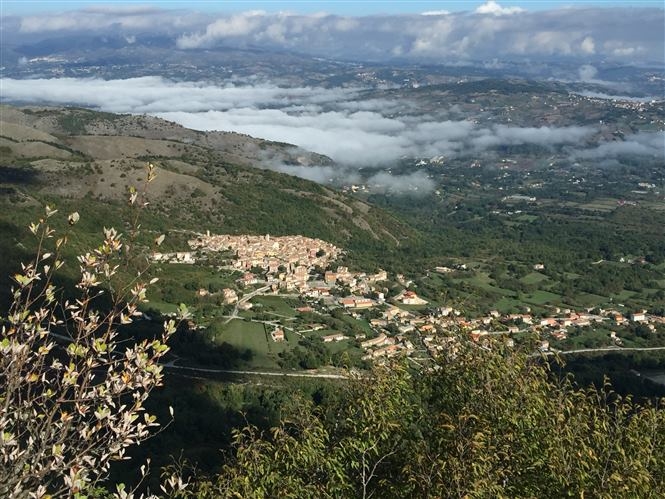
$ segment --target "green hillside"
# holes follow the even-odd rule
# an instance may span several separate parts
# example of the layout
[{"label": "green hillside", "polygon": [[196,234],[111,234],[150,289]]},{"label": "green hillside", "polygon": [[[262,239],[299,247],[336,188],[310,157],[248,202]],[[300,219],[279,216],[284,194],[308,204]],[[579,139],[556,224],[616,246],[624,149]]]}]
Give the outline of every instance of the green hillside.
[{"label": "green hillside", "polygon": [[350,250],[346,259],[371,260],[371,255],[391,253],[405,241],[420,239],[416,232],[382,210],[312,182],[261,168],[260,157],[292,164],[327,164],[332,160],[287,144],[269,142],[233,133],[191,131],[170,122],[147,116],[118,115],[73,108],[19,108],[2,106],[0,129],[0,221],[2,228],[0,274],[5,277],[30,250],[25,227],[49,204],[63,211],[80,211],[82,223],[73,247],[86,247],[103,226],[120,226],[127,218],[125,198],[129,186],[142,184],[146,164],[150,162],[156,166],[157,178],[151,185],[148,195],[150,203],[142,219],[144,234],[168,233],[166,248],[182,249],[189,232],[245,233],[282,235],[299,234],[323,239]]}]

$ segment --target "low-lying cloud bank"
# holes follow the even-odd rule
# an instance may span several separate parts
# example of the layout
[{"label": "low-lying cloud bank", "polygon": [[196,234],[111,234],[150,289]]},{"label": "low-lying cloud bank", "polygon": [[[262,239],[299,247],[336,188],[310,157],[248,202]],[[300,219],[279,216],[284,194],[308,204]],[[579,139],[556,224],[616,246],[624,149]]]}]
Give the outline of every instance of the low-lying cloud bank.
[{"label": "low-lying cloud bank", "polygon": [[[233,131],[271,140],[290,143],[329,156],[339,163],[356,167],[379,167],[388,165],[404,157],[453,156],[483,151],[501,145],[533,144],[545,147],[566,144],[579,145],[596,131],[591,127],[539,128],[523,128],[500,125],[481,127],[467,121],[438,121],[426,116],[392,114],[398,104],[392,101],[378,99],[355,101],[362,89],[282,88],[268,84],[249,86],[230,85],[222,87],[198,83],[176,83],[154,77],[123,80],[73,79],[3,80],[2,99],[32,103],[45,102],[89,106],[111,112],[152,114],[197,130],[216,130]],[[402,108],[409,109],[409,103],[401,103]]]},{"label": "low-lying cloud bank", "polygon": [[362,176],[353,168],[346,166],[314,166],[274,165],[273,169],[277,171],[323,184],[330,183],[350,185],[357,184],[363,184],[368,186],[372,192],[387,192],[420,196],[428,194],[435,190],[435,183],[424,171],[418,171],[408,174],[394,175],[388,172],[382,171],[369,176]]},{"label": "low-lying cloud bank", "polygon": [[434,184],[420,171],[399,178],[384,172],[403,158],[429,158],[442,155],[450,157],[473,156],[500,146],[517,145],[532,145],[549,148],[565,146],[578,158],[602,158],[624,154],[647,155],[662,154],[664,134],[635,134],[621,142],[603,143],[589,150],[590,141],[599,130],[589,126],[549,127],[516,127],[503,124],[478,125],[466,120],[456,121],[442,120],[416,112],[410,102],[363,98],[363,89],[283,88],[269,84],[216,86],[204,83],[174,82],[155,77],[121,80],[77,79],[2,80],[2,100],[29,103],[74,104],[119,113],[152,114],[196,130],[233,131],[275,141],[291,143],[332,158],[338,165],[334,167],[297,167],[266,162],[265,167],[324,183],[342,177],[346,183],[360,183],[359,168],[379,170],[368,181],[389,190],[429,192]]},{"label": "low-lying cloud bank", "polygon": [[109,80],[90,78],[30,79],[2,79],[1,99],[31,102],[52,102],[62,104],[73,103],[101,109],[109,112],[156,113],[170,111],[199,112],[211,110],[229,110],[235,108],[277,106],[281,107],[319,105],[351,98],[357,92],[342,89],[322,90],[308,87],[286,88],[266,83],[258,85],[238,85],[231,83],[225,86],[211,85],[205,82],[173,82],[163,78],[150,76],[137,78]]},{"label": "low-lying cloud bank", "polygon": [[626,136],[623,141],[608,142],[600,144],[597,147],[576,152],[575,156],[579,158],[591,159],[602,158],[614,158],[625,155],[636,156],[646,156],[665,159],[665,131],[645,133],[637,133]]},{"label": "low-lying cloud bank", "polygon": [[160,9],[149,7],[90,7],[79,11],[4,18],[3,31],[7,37],[49,36],[83,32],[110,33],[126,36],[149,34],[167,35],[179,50],[193,50],[223,47],[252,47],[295,51],[302,54],[345,59],[384,61],[398,59],[435,61],[531,58],[540,59],[550,57],[621,60],[632,63],[638,61],[663,61],[664,9],[654,4],[654,8],[598,8],[591,5],[574,8],[566,6],[549,10],[531,11],[491,1],[465,12],[429,11],[421,14],[379,15],[353,17],[324,14],[268,13],[260,10],[231,14]]}]

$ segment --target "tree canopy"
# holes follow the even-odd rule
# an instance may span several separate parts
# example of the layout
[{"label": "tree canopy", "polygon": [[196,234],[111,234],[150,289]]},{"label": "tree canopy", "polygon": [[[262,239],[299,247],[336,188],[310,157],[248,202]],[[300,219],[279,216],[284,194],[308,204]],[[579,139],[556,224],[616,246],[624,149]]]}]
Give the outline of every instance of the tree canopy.
[{"label": "tree canopy", "polygon": [[439,359],[435,370],[417,374],[402,363],[379,368],[348,383],[343,394],[327,407],[316,407],[305,401],[294,401],[280,425],[263,435],[251,427],[236,431],[234,457],[215,477],[199,481],[188,493],[198,497],[385,497],[584,497],[661,497],[665,491],[665,412],[660,401],[640,403],[614,393],[609,385],[599,388],[578,388],[569,376],[558,376],[544,359],[535,358],[494,345],[490,350],[463,341],[455,354]]}]

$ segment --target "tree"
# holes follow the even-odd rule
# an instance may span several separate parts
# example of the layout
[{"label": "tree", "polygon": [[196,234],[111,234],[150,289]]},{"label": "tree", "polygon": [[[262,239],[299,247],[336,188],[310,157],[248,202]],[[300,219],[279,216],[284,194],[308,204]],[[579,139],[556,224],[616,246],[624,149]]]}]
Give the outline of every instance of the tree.
[{"label": "tree", "polygon": [[[138,214],[144,206],[145,189],[140,193],[131,188],[129,199],[136,212],[127,239],[112,228],[104,230],[104,240],[98,248],[78,256],[80,275],[73,299],[65,299],[55,285],[56,272],[65,265],[63,253],[67,244],[69,229],[59,238],[50,220],[58,211],[47,206],[45,216],[29,226],[38,241],[35,259],[14,276],[13,300],[0,333],[0,496],[16,498],[58,496],[84,494],[106,476],[112,460],[123,458],[127,447],[145,439],[158,424],[153,416],[144,411],[144,403],[151,390],[162,383],[162,368],[158,362],[169,350],[165,343],[177,328],[174,319],[164,323],[164,331],[154,339],[139,341],[121,337],[121,326],[132,322],[140,304],[146,302],[146,288],[156,281],[144,282],[147,264],[137,270],[130,257],[136,250],[134,243],[138,234]],[[133,271],[134,278],[128,283],[121,277],[123,266]],[[78,212],[67,217],[71,227],[79,220]],[[154,178],[153,168],[149,167],[146,185]],[[103,308],[97,305],[106,297]],[[155,244],[164,240],[160,235]]]},{"label": "tree", "polygon": [[236,460],[226,465],[215,481],[199,481],[197,488],[190,491],[191,496],[201,498],[234,497],[254,498],[275,497],[291,498],[314,497],[324,498],[343,497],[410,497],[411,484],[393,480],[405,466],[404,457],[415,452],[413,426],[420,413],[410,391],[413,386],[411,376],[401,367],[389,374],[388,371],[377,371],[377,376],[367,383],[367,379],[356,379],[345,386],[346,393],[340,402],[325,412],[308,401],[298,398],[285,410],[286,414],[279,426],[273,429],[268,436],[262,436],[254,426],[235,431]]},{"label": "tree", "polygon": [[345,383],[345,394],[329,409],[299,403],[287,413],[285,420],[268,435],[260,435],[253,427],[236,432],[235,457],[215,479],[202,481],[188,493],[202,497],[564,497],[662,497],[665,489],[665,412],[661,402],[639,404],[615,394],[608,385],[601,388],[577,388],[570,377],[559,377],[548,361],[504,348],[498,339],[483,348],[460,338],[450,354],[438,360],[434,370],[415,374],[401,361]]}]

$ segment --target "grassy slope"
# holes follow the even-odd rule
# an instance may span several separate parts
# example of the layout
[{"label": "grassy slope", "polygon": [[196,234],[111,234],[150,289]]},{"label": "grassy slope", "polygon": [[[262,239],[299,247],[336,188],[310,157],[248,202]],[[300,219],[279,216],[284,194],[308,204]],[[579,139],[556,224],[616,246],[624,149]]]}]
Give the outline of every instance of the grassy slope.
[{"label": "grassy slope", "polygon": [[[83,222],[78,247],[88,247],[94,234],[104,225],[121,227],[127,216],[124,201],[128,186],[142,184],[146,161],[157,165],[157,179],[149,189],[150,205],[142,218],[143,228],[147,234],[171,231],[171,248],[180,248],[187,237],[182,231],[205,231],[231,233],[301,234],[325,239],[346,248],[358,250],[368,247],[375,251],[389,251],[400,241],[415,237],[415,232],[384,212],[311,182],[282,174],[250,167],[261,156],[280,158],[284,161],[302,161],[303,151],[288,145],[232,134],[194,132],[156,118],[116,115],[76,109],[21,109],[2,106],[4,142],[0,154],[0,222],[3,228],[0,247],[6,257],[0,270],[4,275],[25,252],[20,251],[23,227],[37,216],[45,203],[55,204],[63,211],[78,210]],[[25,151],[66,151],[66,156],[26,156]],[[328,160],[307,152],[304,161]],[[48,145],[51,149],[35,148],[35,144]]]}]

